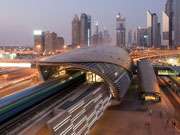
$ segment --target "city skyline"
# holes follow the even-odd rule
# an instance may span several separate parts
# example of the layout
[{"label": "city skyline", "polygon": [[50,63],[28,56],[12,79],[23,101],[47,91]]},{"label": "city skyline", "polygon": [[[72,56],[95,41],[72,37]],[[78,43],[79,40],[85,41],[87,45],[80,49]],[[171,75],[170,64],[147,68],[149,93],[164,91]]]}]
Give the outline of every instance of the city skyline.
[{"label": "city skyline", "polygon": [[[159,1],[152,0],[149,2],[142,0],[137,0],[133,1],[127,0],[116,1],[116,0],[109,1],[105,0],[95,1],[93,3],[93,0],[89,1],[77,0],[79,1],[68,1],[62,0],[61,2],[57,1],[52,2],[47,0],[42,0],[36,1],[34,0],[26,2],[21,0],[16,0],[14,1],[4,1],[0,3],[3,6],[0,10],[1,21],[0,24],[0,45],[18,45],[16,44],[33,46],[33,30],[37,29],[41,29],[43,31],[52,31],[56,32],[59,36],[64,37],[66,44],[71,44],[71,21],[75,14],[80,14],[84,12],[92,16],[92,25],[96,19],[100,22],[100,29],[103,29],[103,27],[107,27],[109,30],[115,43],[116,32],[115,34],[116,21],[115,17],[119,11],[122,15],[122,17],[125,17],[127,21],[127,30],[132,29],[137,26],[146,27],[146,11],[150,10],[153,12],[157,13],[161,21],[161,14],[165,4],[167,0]],[[133,17],[132,13],[137,15]],[[94,29],[92,29],[92,33],[94,33]],[[152,3],[156,2],[156,4]]]}]

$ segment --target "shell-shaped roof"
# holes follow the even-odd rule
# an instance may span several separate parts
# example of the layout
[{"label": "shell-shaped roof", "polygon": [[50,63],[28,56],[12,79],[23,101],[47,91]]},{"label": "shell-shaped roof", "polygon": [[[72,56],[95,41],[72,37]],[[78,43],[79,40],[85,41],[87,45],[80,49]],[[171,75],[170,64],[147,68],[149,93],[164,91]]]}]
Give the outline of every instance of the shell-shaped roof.
[{"label": "shell-shaped roof", "polygon": [[91,46],[86,48],[82,48],[74,50],[61,54],[59,54],[55,56],[53,56],[39,62],[46,63],[64,63],[81,62],[100,62],[109,63],[113,64],[118,65],[128,70],[130,70],[131,64],[132,61],[128,52],[124,49],[116,46],[106,45],[100,45],[96,46]]}]

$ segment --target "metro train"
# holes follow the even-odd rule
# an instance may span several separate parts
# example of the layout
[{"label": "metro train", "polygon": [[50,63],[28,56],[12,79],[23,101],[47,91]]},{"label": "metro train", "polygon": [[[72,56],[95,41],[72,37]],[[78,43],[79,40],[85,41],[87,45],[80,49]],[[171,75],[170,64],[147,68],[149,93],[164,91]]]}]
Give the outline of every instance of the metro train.
[{"label": "metro train", "polygon": [[67,87],[81,80],[85,81],[85,73],[83,72],[79,72],[75,74],[62,80],[63,79],[50,80],[33,87],[27,89],[9,96],[5,97],[0,99],[0,124],[4,122],[6,120],[16,115],[24,110],[53,95],[58,92],[60,92]]},{"label": "metro train", "polygon": [[158,83],[153,67],[149,62],[148,60],[144,59],[140,61],[138,61],[137,65],[138,63],[138,77],[139,93],[140,99],[143,101],[148,101],[161,102],[160,88],[159,87]]}]

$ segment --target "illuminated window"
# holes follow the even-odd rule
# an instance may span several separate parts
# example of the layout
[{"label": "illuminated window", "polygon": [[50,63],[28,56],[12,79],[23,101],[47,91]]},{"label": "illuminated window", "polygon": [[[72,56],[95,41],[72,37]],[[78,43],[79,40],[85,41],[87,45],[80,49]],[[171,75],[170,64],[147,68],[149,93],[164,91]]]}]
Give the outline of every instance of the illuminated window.
[{"label": "illuminated window", "polygon": [[94,73],[90,72],[87,72],[86,77],[88,83],[99,82],[104,82],[104,80],[99,76]]}]

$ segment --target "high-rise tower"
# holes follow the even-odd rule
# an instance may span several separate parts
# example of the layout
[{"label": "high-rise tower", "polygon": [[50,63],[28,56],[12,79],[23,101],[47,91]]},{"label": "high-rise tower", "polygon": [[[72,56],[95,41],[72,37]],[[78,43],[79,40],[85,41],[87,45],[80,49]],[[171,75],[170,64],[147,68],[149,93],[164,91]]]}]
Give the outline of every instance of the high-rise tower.
[{"label": "high-rise tower", "polygon": [[169,44],[170,37],[169,32],[170,31],[169,28],[169,17],[163,10],[163,13],[162,18],[163,16],[162,22],[163,26],[162,24],[162,30],[163,34],[162,43],[163,46],[168,46]]},{"label": "high-rise tower", "polygon": [[165,7],[165,13],[169,16],[173,15],[172,14],[172,6],[173,0],[167,0]]},{"label": "high-rise tower", "polygon": [[148,46],[152,46],[157,47],[160,45],[161,45],[161,40],[160,36],[161,38],[160,31],[160,23],[158,23],[158,18],[157,14],[153,13],[153,14],[149,11],[147,11],[147,20],[148,36]]},{"label": "high-rise tower", "polygon": [[120,47],[125,47],[126,45],[126,19],[125,18],[121,18],[120,12],[116,17],[116,45]]},{"label": "high-rise tower", "polygon": [[174,42],[173,40],[173,45],[177,48],[179,45],[180,47],[180,0],[173,0],[173,4],[172,8],[173,14],[173,34],[174,32],[173,36]]},{"label": "high-rise tower", "polygon": [[84,13],[81,14],[80,25],[80,43],[82,47],[84,47],[88,45],[88,18],[86,14]]},{"label": "high-rise tower", "polygon": [[88,46],[92,45],[91,44],[91,16],[89,14],[87,17],[87,22],[88,36]]},{"label": "high-rise tower", "polygon": [[34,52],[35,52],[39,55],[43,54],[45,46],[44,45],[44,33],[40,30],[35,30],[34,33]]},{"label": "high-rise tower", "polygon": [[165,7],[165,13],[163,13],[163,19],[165,19],[163,22],[164,23],[166,23],[162,25],[164,26],[167,25],[167,21],[166,22],[164,21],[167,20],[167,18],[168,17],[168,33],[166,32],[167,33],[163,33],[163,40],[167,40],[168,37],[168,45],[171,46],[172,46],[172,32],[173,24],[172,23],[173,19],[172,15],[173,17],[172,6],[173,0],[167,0]]},{"label": "high-rise tower", "polygon": [[72,21],[72,43],[73,47],[75,47],[79,45],[80,45],[80,23],[79,19],[77,15],[75,15]]},{"label": "high-rise tower", "polygon": [[131,44],[132,40],[132,30],[129,30],[128,35],[128,44]]}]

